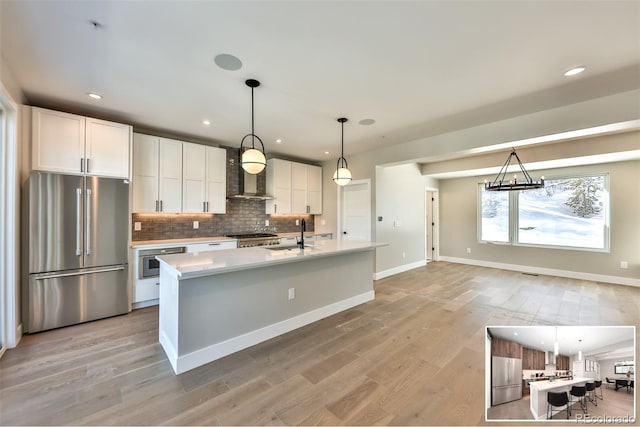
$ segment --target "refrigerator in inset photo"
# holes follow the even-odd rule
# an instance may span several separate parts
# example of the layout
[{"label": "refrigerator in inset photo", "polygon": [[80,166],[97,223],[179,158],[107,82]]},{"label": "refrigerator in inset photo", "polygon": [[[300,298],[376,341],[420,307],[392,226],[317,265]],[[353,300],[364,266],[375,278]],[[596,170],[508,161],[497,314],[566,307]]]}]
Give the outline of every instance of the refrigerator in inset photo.
[{"label": "refrigerator in inset photo", "polygon": [[520,399],[522,398],[522,359],[492,356],[491,373],[492,405],[496,405]]}]

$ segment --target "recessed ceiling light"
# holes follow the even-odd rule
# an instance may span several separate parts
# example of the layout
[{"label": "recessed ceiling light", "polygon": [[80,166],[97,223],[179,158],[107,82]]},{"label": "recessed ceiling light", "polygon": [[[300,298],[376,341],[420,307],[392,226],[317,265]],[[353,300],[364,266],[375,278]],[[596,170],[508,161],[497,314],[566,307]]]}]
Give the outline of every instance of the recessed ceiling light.
[{"label": "recessed ceiling light", "polygon": [[370,119],[370,118],[368,119],[363,119],[358,122],[361,125],[366,126],[374,124],[376,122],[374,119]]},{"label": "recessed ceiling light", "polygon": [[514,332],[514,335],[517,336],[518,334],[518,332]]},{"label": "recessed ceiling light", "polygon": [[579,67],[575,67],[569,70],[564,73],[564,76],[572,76],[581,73],[586,70],[586,67],[584,66],[577,66]]},{"label": "recessed ceiling light", "polygon": [[329,151],[325,151],[324,154],[327,155],[331,153]]},{"label": "recessed ceiling light", "polygon": [[282,143],[282,139],[277,139],[274,141],[278,144],[281,144]]},{"label": "recessed ceiling light", "polygon": [[87,95],[90,97],[94,99],[99,100],[103,98],[100,94],[92,92],[88,93]]},{"label": "recessed ceiling light", "polygon": [[203,121],[202,119],[202,124],[206,126],[210,125],[211,124],[210,120],[206,119],[204,119]]},{"label": "recessed ceiling light", "polygon": [[214,57],[214,61],[218,67],[222,68],[222,69],[230,71],[234,71],[239,70],[242,66],[242,62],[236,57],[232,55],[228,54],[219,54]]}]

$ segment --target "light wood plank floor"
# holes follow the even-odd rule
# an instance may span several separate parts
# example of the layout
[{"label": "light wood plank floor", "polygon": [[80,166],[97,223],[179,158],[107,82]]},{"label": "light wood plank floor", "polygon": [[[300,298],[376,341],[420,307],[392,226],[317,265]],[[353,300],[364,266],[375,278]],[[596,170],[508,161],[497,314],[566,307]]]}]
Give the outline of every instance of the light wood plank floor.
[{"label": "light wood plank floor", "polygon": [[291,425],[467,425],[490,424],[485,422],[485,325],[638,325],[640,320],[640,289],[580,280],[526,275],[513,272],[434,261],[423,267],[375,282],[375,300],[175,377],[158,342],[157,308],[146,308],[126,315],[24,337],[18,348],[7,351],[0,361],[0,422],[4,425]]}]

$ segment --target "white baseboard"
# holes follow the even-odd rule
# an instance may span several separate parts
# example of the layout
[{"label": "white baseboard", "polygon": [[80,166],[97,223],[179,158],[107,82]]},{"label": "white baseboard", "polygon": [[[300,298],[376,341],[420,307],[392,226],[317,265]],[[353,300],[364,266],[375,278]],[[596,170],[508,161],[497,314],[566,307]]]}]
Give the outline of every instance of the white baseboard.
[{"label": "white baseboard", "polygon": [[629,286],[640,287],[640,279],[580,272],[529,266],[503,263],[444,256],[440,256],[439,260],[448,262],[508,270],[534,274],[538,274],[584,280],[624,285]]},{"label": "white baseboard", "polygon": [[374,273],[374,280],[378,280],[384,278],[420,267],[425,266],[427,262],[426,260],[420,261],[396,267],[386,270],[380,272]]},{"label": "white baseboard", "polygon": [[151,299],[153,300],[148,300],[135,303],[132,304],[132,310],[139,309],[152,306],[156,306],[159,305],[159,299]]},{"label": "white baseboard", "polygon": [[273,324],[204,348],[178,357],[175,349],[167,338],[161,334],[160,341],[176,374],[180,374],[246,348],[296,329],[324,318],[372,300],[376,297],[374,290],[349,298]]}]

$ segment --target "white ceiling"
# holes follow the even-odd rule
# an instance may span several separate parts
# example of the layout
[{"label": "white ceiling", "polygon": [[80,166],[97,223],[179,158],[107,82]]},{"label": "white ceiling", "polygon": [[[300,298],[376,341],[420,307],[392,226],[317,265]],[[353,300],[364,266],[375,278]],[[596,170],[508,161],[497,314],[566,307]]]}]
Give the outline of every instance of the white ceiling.
[{"label": "white ceiling", "polygon": [[[1,53],[30,103],[73,110],[131,123],[141,128],[239,146],[241,138],[250,131],[250,90],[243,82],[250,77],[263,82],[255,91],[256,133],[264,140],[267,150],[314,161],[337,158],[340,147],[340,127],[335,119],[343,115],[351,120],[345,125],[345,155],[599,97],[640,87],[640,2],[586,1],[205,1],[5,1],[0,1]],[[244,65],[239,71],[226,71],[216,66],[212,58],[221,53],[236,55]],[[588,71],[571,78],[562,76],[564,71],[582,63]],[[95,102],[85,95],[94,90],[105,98]],[[373,118],[377,123],[365,127],[357,121]],[[207,128],[200,122],[206,118],[212,122]],[[90,21],[101,24],[97,31]]]},{"label": "white ceiling", "polygon": [[[635,358],[635,328],[631,326],[557,326],[557,335],[560,354],[571,356],[576,355],[579,351],[583,351],[583,356],[601,360],[615,358]],[[490,327],[489,330],[492,336],[510,340],[522,344],[526,347],[544,351],[553,351],[556,337],[556,326],[505,326],[503,327]]]}]

